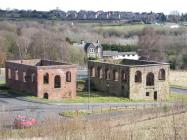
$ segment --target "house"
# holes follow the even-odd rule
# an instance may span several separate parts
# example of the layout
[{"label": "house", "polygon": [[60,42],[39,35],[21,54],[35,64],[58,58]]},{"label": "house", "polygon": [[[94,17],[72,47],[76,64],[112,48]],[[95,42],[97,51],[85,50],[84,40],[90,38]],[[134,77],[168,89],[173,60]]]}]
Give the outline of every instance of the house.
[{"label": "house", "polygon": [[103,58],[106,59],[115,59],[113,60],[122,59],[128,59],[137,60],[141,57],[135,52],[125,52],[111,51],[103,51]]},{"label": "house", "polygon": [[84,51],[86,54],[87,58],[98,58],[98,59],[102,58],[102,50],[103,52],[102,46],[98,40],[96,43],[90,42],[86,42],[86,43],[83,41],[81,41],[81,44],[76,43],[72,45],[79,48],[84,49]]},{"label": "house", "polygon": [[125,59],[121,60],[107,60],[99,61],[89,60],[88,63],[88,69],[91,89],[92,89],[104,92],[109,95],[123,96],[124,97],[131,99],[155,100],[159,100],[166,99],[169,95],[169,75],[170,67],[168,63],[155,62],[151,61],[144,61],[136,60]]},{"label": "house", "polygon": [[69,98],[74,98],[76,95],[76,82],[77,66],[72,64],[65,63],[47,60],[36,59],[32,59],[30,60],[10,60],[6,61],[5,65],[6,77],[6,86],[12,89],[18,90],[30,93],[35,96],[42,98],[50,99]]}]

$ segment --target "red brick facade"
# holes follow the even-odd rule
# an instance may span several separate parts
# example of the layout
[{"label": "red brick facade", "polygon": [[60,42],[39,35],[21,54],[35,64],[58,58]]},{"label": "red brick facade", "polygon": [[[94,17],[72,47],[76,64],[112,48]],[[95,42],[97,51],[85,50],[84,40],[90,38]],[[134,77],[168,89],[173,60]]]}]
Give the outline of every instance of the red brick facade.
[{"label": "red brick facade", "polygon": [[33,59],[31,60],[22,60],[6,61],[5,67],[6,69],[6,85],[11,88],[13,89],[20,90],[33,93],[33,95],[43,98],[55,99],[62,98],[74,98],[76,95],[76,82],[77,66],[75,65],[64,63],[47,60]]}]

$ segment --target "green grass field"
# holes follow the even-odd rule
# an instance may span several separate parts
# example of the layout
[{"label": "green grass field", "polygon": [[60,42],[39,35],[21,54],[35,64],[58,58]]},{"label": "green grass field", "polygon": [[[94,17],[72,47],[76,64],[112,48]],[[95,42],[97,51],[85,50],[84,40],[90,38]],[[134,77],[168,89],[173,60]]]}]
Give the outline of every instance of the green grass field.
[{"label": "green grass field", "polygon": [[5,84],[5,81],[4,80],[0,80],[0,85]]},{"label": "green grass field", "polygon": [[187,102],[187,94],[175,93],[171,93],[169,99],[167,100],[172,101],[182,101]]},{"label": "green grass field", "polygon": [[31,96],[29,97],[28,95],[28,99],[32,99],[44,102],[51,103],[89,103],[87,102],[94,103],[105,103],[109,102],[113,103],[122,102],[130,102],[134,101],[127,98],[114,96],[106,96],[101,93],[102,92],[97,92],[93,91],[95,92],[92,91],[89,96],[88,92],[77,92],[77,97],[73,99],[65,98],[66,99],[53,100],[49,100],[41,98],[33,97],[35,96]]}]

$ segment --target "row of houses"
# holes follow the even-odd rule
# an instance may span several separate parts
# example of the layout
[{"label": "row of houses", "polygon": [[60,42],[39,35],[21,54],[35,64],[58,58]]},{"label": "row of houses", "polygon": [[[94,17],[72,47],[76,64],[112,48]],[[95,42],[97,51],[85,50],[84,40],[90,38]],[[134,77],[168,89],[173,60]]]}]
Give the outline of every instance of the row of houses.
[{"label": "row of houses", "polygon": [[78,48],[83,49],[86,54],[87,58],[102,59],[111,59],[115,60],[120,59],[130,59],[137,60],[141,57],[136,53],[138,52],[122,52],[107,50],[103,50],[103,48],[99,41],[95,42],[96,43],[90,42],[86,42],[82,41],[81,43],[74,43],[73,46]]},{"label": "row of houses", "polygon": [[74,19],[83,20],[119,20],[136,21],[142,21],[146,23],[163,22],[166,20],[166,16],[162,13],[155,13],[151,12],[149,13],[143,12],[144,13],[134,12],[136,13],[132,12],[112,11],[106,11],[108,12],[102,11],[96,11],[98,12],[92,11],[88,11],[82,10],[78,12],[76,11],[70,11],[66,12],[60,11],[54,11],[63,17],[63,19],[71,19],[76,20]]},{"label": "row of houses", "polygon": [[18,10],[14,9],[16,10],[0,10],[0,17],[3,18],[3,17],[6,18],[37,18],[52,19],[71,20],[119,20],[140,22],[149,23],[163,22],[166,20],[166,16],[162,13],[158,13],[148,12],[150,13],[142,12],[144,13],[135,12],[115,11],[88,11],[82,10],[78,12],[76,11],[68,11],[66,12],[59,9],[48,11],[50,12],[45,11],[27,10]]}]

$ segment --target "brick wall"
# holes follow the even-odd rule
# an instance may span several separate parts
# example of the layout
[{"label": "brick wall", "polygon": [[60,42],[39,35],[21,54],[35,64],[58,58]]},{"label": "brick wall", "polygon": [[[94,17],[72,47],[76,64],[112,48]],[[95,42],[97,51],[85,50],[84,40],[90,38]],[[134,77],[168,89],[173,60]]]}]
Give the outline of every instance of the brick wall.
[{"label": "brick wall", "polygon": [[[6,85],[11,88],[16,90],[20,90],[32,93],[32,94],[37,96],[43,98],[45,93],[47,93],[49,99],[68,98],[72,98],[76,97],[76,83],[77,67],[78,66],[69,64],[57,62],[48,61],[50,60],[42,61],[48,66],[37,65],[42,62],[41,61],[35,60],[25,60],[21,62],[20,60],[15,60],[17,61],[7,61],[6,64]],[[57,74],[60,78],[60,88],[55,88],[54,85],[54,79]],[[44,76],[47,72],[49,76],[48,82],[47,84],[45,83],[44,85]],[[70,72],[71,74],[71,80],[69,81],[66,80],[66,72]],[[32,66],[35,64],[37,66]]]}]

